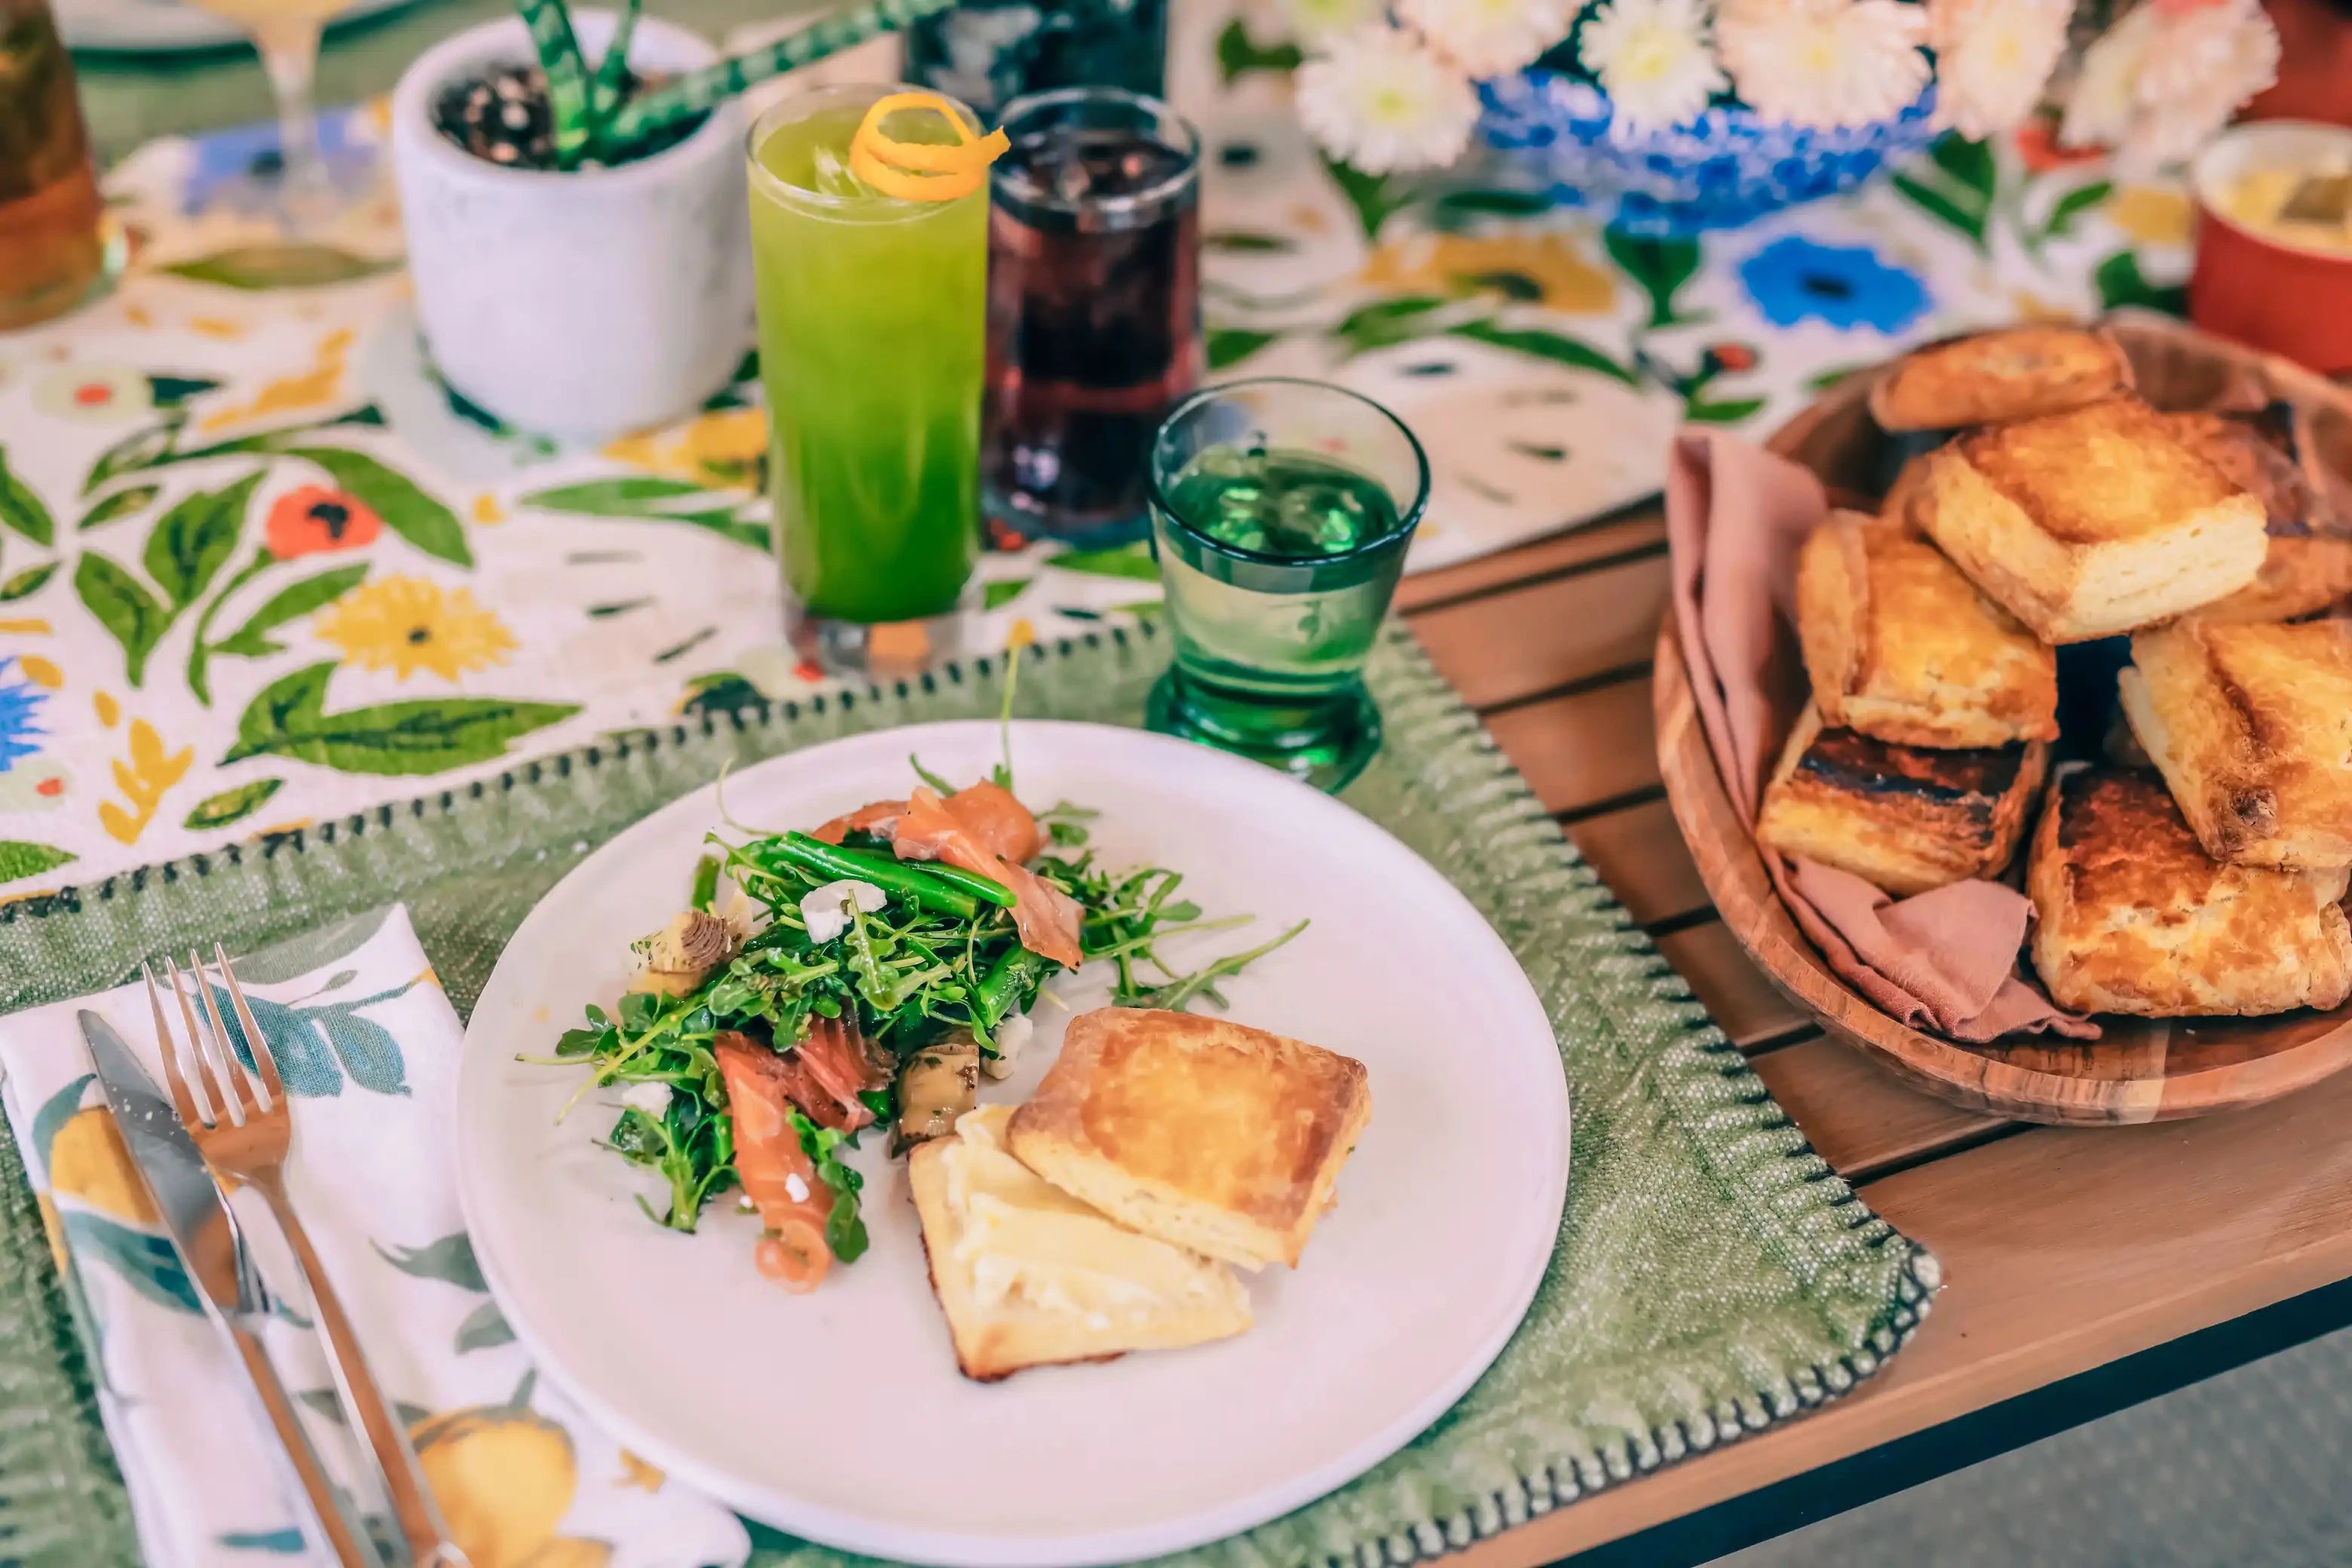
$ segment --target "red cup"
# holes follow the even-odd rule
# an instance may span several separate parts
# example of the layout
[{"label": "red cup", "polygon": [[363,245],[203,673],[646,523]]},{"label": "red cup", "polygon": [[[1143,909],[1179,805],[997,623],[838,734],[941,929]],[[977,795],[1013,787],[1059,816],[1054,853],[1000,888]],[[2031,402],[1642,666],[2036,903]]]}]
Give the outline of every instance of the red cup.
[{"label": "red cup", "polygon": [[2265,170],[2312,171],[2352,166],[2352,128],[2305,121],[2276,121],[2237,125],[2211,142],[2192,166],[2192,185],[2200,211],[2189,289],[2189,319],[2200,328],[2295,361],[2326,375],[2352,372],[2352,247],[2333,251],[2259,234],[2229,216],[2229,194],[2246,177]]}]

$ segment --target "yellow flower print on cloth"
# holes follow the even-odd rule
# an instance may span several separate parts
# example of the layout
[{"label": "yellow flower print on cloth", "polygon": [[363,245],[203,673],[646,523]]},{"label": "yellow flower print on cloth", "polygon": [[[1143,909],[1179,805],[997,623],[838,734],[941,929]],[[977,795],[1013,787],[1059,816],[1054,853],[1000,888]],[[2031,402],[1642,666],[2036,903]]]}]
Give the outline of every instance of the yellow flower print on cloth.
[{"label": "yellow flower print on cloth", "polygon": [[478,604],[468,589],[445,589],[427,579],[394,575],[355,589],[316,626],[317,636],[341,649],[347,663],[370,670],[391,668],[402,681],[422,668],[448,680],[503,663],[518,646],[514,636],[494,612]]},{"label": "yellow flower print on cloth", "polygon": [[1610,272],[1588,258],[1570,237],[1558,233],[1484,236],[1439,235],[1417,237],[1374,250],[1360,279],[1364,284],[1377,289],[1454,295],[1498,295],[1515,301],[1538,302],[1550,309],[1570,313],[1602,313],[1613,308],[1616,284]]},{"label": "yellow flower print on cloth", "polygon": [[650,473],[723,488],[755,489],[759,484],[761,462],[767,451],[769,437],[766,413],[757,406],[709,411],[680,426],[625,437],[609,444],[603,452],[606,458]]}]

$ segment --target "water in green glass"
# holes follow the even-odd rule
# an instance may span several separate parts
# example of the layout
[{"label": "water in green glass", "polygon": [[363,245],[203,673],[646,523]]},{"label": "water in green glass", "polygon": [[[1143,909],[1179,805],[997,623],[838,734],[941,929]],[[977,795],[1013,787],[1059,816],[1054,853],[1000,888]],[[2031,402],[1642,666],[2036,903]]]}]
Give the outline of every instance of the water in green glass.
[{"label": "water in green glass", "polygon": [[1404,551],[1369,549],[1400,531],[1402,521],[1388,487],[1349,466],[1309,452],[1265,446],[1228,447],[1201,451],[1163,489],[1164,509],[1156,510],[1155,531],[1175,646],[1175,668],[1153,699],[1152,727],[1192,736],[1263,760],[1329,788],[1346,782],[1377,747],[1380,724],[1360,675],[1402,571]]},{"label": "water in green glass", "polygon": [[[790,592],[809,616],[866,626],[921,620],[954,611],[976,563],[980,542],[978,445],[983,355],[987,188],[946,203],[895,199],[869,190],[845,171],[850,141],[868,105],[887,88],[826,94],[803,116],[783,104],[755,130],[752,159],[774,180],[753,179],[751,210],[761,372],[772,420],[772,489],[779,552]],[[952,134],[938,114],[896,114],[887,128],[899,139],[949,141]]]}]

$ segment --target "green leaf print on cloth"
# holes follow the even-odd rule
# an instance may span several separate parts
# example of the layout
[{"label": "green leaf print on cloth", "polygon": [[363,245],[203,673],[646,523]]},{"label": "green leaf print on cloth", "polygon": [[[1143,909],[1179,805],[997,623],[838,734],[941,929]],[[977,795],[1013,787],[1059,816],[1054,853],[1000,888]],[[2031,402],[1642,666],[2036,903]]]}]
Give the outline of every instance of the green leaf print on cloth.
[{"label": "green leaf print on cloth", "polygon": [[257,780],[211,795],[190,810],[184,826],[192,830],[209,830],[229,826],[251,815],[277,793],[286,781],[274,776]]},{"label": "green leaf print on cloth", "polygon": [[765,552],[771,549],[771,534],[765,524],[740,516],[744,499],[713,491],[699,483],[656,476],[625,476],[559,486],[530,493],[520,499],[522,505],[580,516],[684,523],[706,529],[733,542]]},{"label": "green leaf print on cloth", "polygon": [[47,506],[21,479],[9,469],[4,448],[0,448],[0,527],[16,532],[34,543],[47,548],[54,542],[54,523]]},{"label": "green leaf print on cloth", "polygon": [[29,597],[45,586],[57,571],[58,563],[52,561],[15,574],[0,581],[0,603],[8,603]]},{"label": "green leaf print on cloth", "polygon": [[269,639],[268,634],[335,602],[366,578],[370,566],[365,561],[353,564],[334,568],[286,586],[257,608],[236,631],[212,646],[211,651],[257,658],[282,650],[282,645]]},{"label": "green leaf print on cloth", "polygon": [[173,616],[127,571],[105,555],[86,552],[77,563],[74,582],[77,596],[121,647],[125,656],[126,679],[134,688],[142,685],[146,660],[168,627]]},{"label": "green leaf print on cloth", "polygon": [[0,883],[36,875],[71,862],[77,858],[73,853],[44,844],[20,840],[0,840]]},{"label": "green leaf print on cloth", "polygon": [[1606,253],[1648,298],[1651,309],[1648,327],[1661,328],[1700,319],[1678,314],[1675,305],[1675,294],[1698,272],[1702,254],[1699,240],[1686,237],[1641,237],[1612,228],[1603,233]]},{"label": "green leaf print on cloth", "polygon": [[385,525],[422,552],[459,566],[471,567],[474,560],[456,514],[405,477],[371,456],[348,449],[305,447],[281,447],[282,455],[304,460],[325,470],[339,487],[357,497],[381,516]]},{"label": "green leaf print on cloth", "polygon": [[223,758],[225,764],[264,753],[280,755],[353,773],[409,776],[434,773],[495,759],[516,739],[572,716],[580,705],[461,697],[415,699],[330,714],[325,708],[326,690],[336,666],[331,660],[308,667],[276,680],[255,698],[239,719],[237,742]]},{"label": "green leaf print on cloth", "polygon": [[241,534],[249,500],[265,470],[257,469],[220,490],[193,492],[167,510],[150,534],[142,558],[149,575],[162,589],[175,610],[183,610],[199,599],[233,552]]},{"label": "green leaf print on cloth", "polygon": [[[395,1038],[380,1024],[360,1016],[359,1010],[403,996],[415,981],[355,1000],[311,1006],[292,1006],[247,993],[247,1004],[270,1049],[288,1091],[293,1095],[318,1098],[341,1095],[346,1076],[360,1088],[385,1095],[404,1096],[410,1092],[404,1075],[404,1059]],[[214,988],[234,1053],[250,1070],[255,1067],[250,1046],[226,991]]]},{"label": "green leaf print on cloth", "polygon": [[333,247],[317,244],[268,244],[232,247],[163,268],[164,271],[187,279],[247,290],[317,287],[357,280],[398,268],[400,261],[366,258]]}]

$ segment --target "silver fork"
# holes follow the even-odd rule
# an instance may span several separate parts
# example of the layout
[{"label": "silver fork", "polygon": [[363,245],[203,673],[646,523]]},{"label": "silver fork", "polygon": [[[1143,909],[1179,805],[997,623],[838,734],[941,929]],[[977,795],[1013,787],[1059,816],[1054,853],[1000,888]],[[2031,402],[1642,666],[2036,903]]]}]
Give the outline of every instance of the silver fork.
[{"label": "silver fork", "polygon": [[[200,1024],[176,962],[166,957],[167,981],[186,1029],[184,1047],[171,1030],[152,970],[145,973],[165,1072],[176,1109],[196,1145],[226,1187],[241,1183],[260,1194],[284,1235],[318,1312],[341,1400],[362,1427],[385,1481],[393,1511],[415,1568],[470,1568],[438,1510],[409,1440],[377,1385],[339,1299],[287,1195],[282,1172],[290,1144],[290,1109],[277,1067],[221,946],[215,943],[215,962],[262,1083],[260,1095],[235,1049],[203,962],[193,950],[188,980],[198,993],[209,1034]],[[198,1101],[179,1056],[184,1047],[205,1098]]]}]

